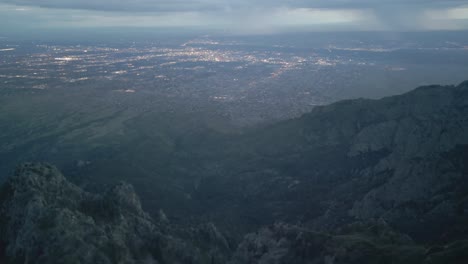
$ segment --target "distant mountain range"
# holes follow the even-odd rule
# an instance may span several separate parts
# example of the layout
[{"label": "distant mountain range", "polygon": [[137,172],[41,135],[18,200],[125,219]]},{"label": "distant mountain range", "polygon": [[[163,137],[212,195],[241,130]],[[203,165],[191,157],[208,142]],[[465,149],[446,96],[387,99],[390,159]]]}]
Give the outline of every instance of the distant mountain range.
[{"label": "distant mountain range", "polygon": [[[376,100],[357,99],[318,107],[302,117],[265,126],[235,131],[210,109],[182,110],[175,113],[151,108],[154,101],[138,101],[138,110],[134,101],[118,98],[110,100],[96,97],[83,103],[90,94],[73,97],[64,94],[12,95],[2,109],[3,134],[0,148],[1,170],[5,173],[16,163],[24,161],[47,161],[57,164],[75,184],[69,182],[51,165],[25,163],[5,183],[0,196],[3,217],[0,223],[1,258],[7,263],[78,263],[229,263],[409,263],[466,263],[468,257],[468,81],[456,86],[425,86],[402,95]],[[121,179],[133,184],[149,214],[144,213],[133,188],[127,184],[114,185]],[[83,254],[78,254],[68,248],[82,250]],[[70,103],[63,98],[75,98]]]}]

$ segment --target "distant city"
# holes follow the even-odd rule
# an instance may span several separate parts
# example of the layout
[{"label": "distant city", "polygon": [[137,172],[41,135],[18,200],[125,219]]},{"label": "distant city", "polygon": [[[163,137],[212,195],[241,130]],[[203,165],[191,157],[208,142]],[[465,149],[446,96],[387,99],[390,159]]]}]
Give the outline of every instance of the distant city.
[{"label": "distant city", "polygon": [[468,70],[468,41],[424,42],[424,45],[405,39],[386,39],[367,41],[363,38],[329,38],[318,42],[311,36],[306,36],[302,39],[286,40],[280,36],[274,37],[227,37],[203,36],[190,39],[179,39],[159,41],[125,41],[109,44],[94,43],[89,41],[81,45],[64,43],[15,41],[7,38],[0,39],[0,88],[53,89],[80,87],[95,87],[129,94],[142,93],[193,100],[221,103],[229,114],[240,120],[242,116],[249,116],[249,120],[241,121],[248,123],[294,117],[311,110],[314,106],[326,104],[339,100],[362,97],[375,98],[401,93],[420,85],[436,83],[447,84],[456,83],[466,79]]}]

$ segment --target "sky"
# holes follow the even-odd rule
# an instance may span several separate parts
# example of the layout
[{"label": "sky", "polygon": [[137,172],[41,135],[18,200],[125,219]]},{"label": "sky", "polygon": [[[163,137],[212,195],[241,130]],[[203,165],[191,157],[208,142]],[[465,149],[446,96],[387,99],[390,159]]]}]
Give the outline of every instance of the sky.
[{"label": "sky", "polygon": [[243,34],[272,33],[297,29],[316,31],[354,31],[377,30],[401,31],[454,30],[468,30],[468,0],[0,0],[0,33],[25,30],[117,27],[126,28],[138,27],[153,28],[199,28],[221,30]]}]

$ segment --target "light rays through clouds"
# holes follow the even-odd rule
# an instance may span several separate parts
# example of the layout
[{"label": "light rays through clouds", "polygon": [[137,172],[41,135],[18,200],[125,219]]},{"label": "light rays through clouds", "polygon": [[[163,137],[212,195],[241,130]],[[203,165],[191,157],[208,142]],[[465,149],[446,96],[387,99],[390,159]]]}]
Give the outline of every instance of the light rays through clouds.
[{"label": "light rays through clouds", "polygon": [[156,27],[160,28],[181,27],[194,27],[210,29],[223,29],[241,33],[267,33],[298,28],[312,30],[439,30],[468,29],[468,0],[282,0],[121,0],[0,0],[0,31],[13,27],[23,28],[110,27]]}]

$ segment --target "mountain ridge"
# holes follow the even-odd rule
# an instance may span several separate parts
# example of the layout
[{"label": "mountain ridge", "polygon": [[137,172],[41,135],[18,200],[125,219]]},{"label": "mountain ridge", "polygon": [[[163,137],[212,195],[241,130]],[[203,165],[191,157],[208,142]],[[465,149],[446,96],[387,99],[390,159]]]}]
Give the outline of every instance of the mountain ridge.
[{"label": "mountain ridge", "polygon": [[409,236],[394,231],[385,221],[369,222],[356,222],[329,233],[313,231],[304,227],[283,223],[263,227],[255,233],[247,234],[237,247],[231,248],[227,239],[213,224],[185,229],[171,224],[165,216],[156,221],[152,219],[142,210],[138,198],[131,185],[121,183],[110,188],[103,194],[91,194],[68,182],[55,167],[47,164],[26,163],[19,166],[16,173],[0,189],[0,211],[4,217],[0,221],[0,261],[7,264],[26,263],[145,263],[187,263],[206,264],[227,263],[232,264],[255,263],[306,263],[335,264],[389,263],[410,264],[461,263],[468,260],[468,240],[457,241],[441,246],[429,246],[416,244]]},{"label": "mountain ridge", "polygon": [[[378,218],[385,214],[388,219],[402,216],[399,212],[409,208],[403,204],[416,200],[421,206],[443,188],[454,188],[465,194],[460,188],[447,186],[454,183],[465,185],[466,177],[458,161],[452,161],[453,151],[466,153],[468,142],[468,122],[467,118],[468,86],[466,82],[460,85],[443,87],[437,86],[423,87],[404,95],[376,100],[347,101],[321,107],[296,119],[282,122],[250,135],[245,136],[243,146],[251,146],[244,154],[244,162],[235,161],[227,168],[236,172],[223,171],[231,178],[244,178],[242,170],[260,178],[262,174],[275,178],[279,177],[286,182],[272,183],[267,176],[262,182],[271,188],[258,191],[262,193],[278,192],[288,196],[297,195],[290,191],[284,191],[283,185],[295,187],[294,191],[303,192],[301,197],[291,198],[292,204],[298,204],[300,200],[308,199],[311,204],[321,204],[325,208],[313,213],[325,216],[325,211],[332,213],[341,201],[357,201],[352,205],[345,205],[346,209],[338,210],[343,217]],[[326,191],[321,190],[319,197],[311,198],[306,186],[311,187],[322,184]],[[324,197],[335,196],[341,198],[329,201],[332,205],[323,205]],[[226,185],[222,189],[235,185],[236,180],[227,181]],[[417,174],[426,173],[429,177],[423,178]],[[410,218],[420,218],[420,212]],[[355,193],[350,197],[346,198],[342,195]],[[252,180],[252,185],[259,183]],[[308,208],[303,206],[299,211]],[[245,166],[249,162],[255,164]]]},{"label": "mountain ridge", "polygon": [[[79,119],[70,130],[65,129],[72,121],[66,117],[56,134],[52,123],[45,123],[53,130],[40,129],[59,136],[51,142],[32,138],[32,146],[21,146],[22,153],[0,149],[8,161],[27,158],[55,160],[76,185],[72,188],[67,184],[59,185],[68,190],[100,184],[114,185],[121,180],[130,182],[142,199],[142,206],[137,206],[135,193],[125,183],[116,189],[106,188],[92,195],[83,190],[70,192],[80,193],[78,200],[87,200],[91,205],[111,200],[116,212],[127,212],[122,223],[135,218],[128,210],[148,211],[151,216],[169,221],[166,234],[162,223],[160,238],[172,245],[169,258],[184,262],[174,253],[185,248],[200,261],[214,258],[215,263],[238,260],[253,263],[308,263],[313,260],[319,263],[349,263],[349,256],[386,263],[377,257],[391,249],[401,253],[402,247],[411,247],[410,259],[417,258],[419,263],[455,263],[453,257],[467,257],[456,252],[464,252],[468,235],[468,114],[468,80],[457,86],[423,86],[405,94],[376,100],[362,99],[341,101],[327,106],[316,107],[313,111],[298,118],[231,134],[199,127],[193,132],[189,127],[197,125],[196,119],[185,123],[191,116],[180,115],[181,119],[150,112],[140,115],[135,112],[113,115],[115,108],[105,108],[94,115],[109,117],[100,119],[98,125]],[[321,241],[324,234],[331,246],[323,248],[317,259],[308,255],[301,261],[292,245]],[[99,216],[101,206],[82,213],[74,203],[65,199],[63,203],[53,202],[78,215]],[[375,228],[398,239],[409,238],[408,244],[377,239],[367,233]],[[35,218],[16,213],[7,208],[4,215],[11,215],[23,220]],[[97,129],[99,137],[90,138],[84,143],[79,140]],[[119,202],[121,191],[134,198]],[[373,254],[354,255],[358,247]],[[109,121],[116,130],[101,131]],[[129,248],[122,258],[135,259]],[[17,235],[10,234],[1,243],[15,240]],[[264,261],[256,257],[264,247]],[[25,114],[20,124],[30,124]],[[284,240],[284,244],[273,243],[271,239]],[[363,222],[356,230],[348,227]],[[110,229],[120,230],[117,223]],[[103,219],[112,219],[109,215],[104,214]],[[96,230],[103,228],[96,222]],[[125,228],[117,232],[130,232]],[[348,230],[342,234],[336,230]],[[26,180],[23,185],[31,187]],[[18,200],[22,204],[31,202]],[[234,245],[241,245],[237,251]],[[302,250],[312,250],[306,246]]]}]

